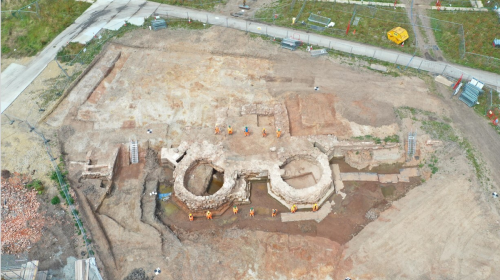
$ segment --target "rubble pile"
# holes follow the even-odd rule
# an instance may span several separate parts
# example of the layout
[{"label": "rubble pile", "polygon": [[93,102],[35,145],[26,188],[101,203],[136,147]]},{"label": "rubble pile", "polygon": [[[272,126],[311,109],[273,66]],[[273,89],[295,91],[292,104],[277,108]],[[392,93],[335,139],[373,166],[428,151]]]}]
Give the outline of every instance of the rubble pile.
[{"label": "rubble pile", "polygon": [[39,204],[36,197],[36,191],[27,189],[25,186],[31,179],[27,176],[14,173],[10,178],[6,179],[2,178],[1,194],[2,216],[1,226],[2,238],[1,242],[2,246],[2,254],[15,254],[27,251],[33,244],[40,240],[45,222],[43,215],[38,212]]}]

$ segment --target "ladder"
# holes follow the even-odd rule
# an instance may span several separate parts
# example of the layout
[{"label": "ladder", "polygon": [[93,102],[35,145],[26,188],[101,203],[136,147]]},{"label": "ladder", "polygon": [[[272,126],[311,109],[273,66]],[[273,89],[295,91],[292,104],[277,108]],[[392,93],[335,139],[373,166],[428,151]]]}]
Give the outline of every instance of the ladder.
[{"label": "ladder", "polygon": [[137,141],[131,141],[130,146],[130,160],[132,164],[135,164],[139,162],[138,151],[138,145]]},{"label": "ladder", "polygon": [[417,140],[417,133],[416,131],[412,131],[408,133],[408,156],[409,160],[411,160],[415,154],[416,150]]}]

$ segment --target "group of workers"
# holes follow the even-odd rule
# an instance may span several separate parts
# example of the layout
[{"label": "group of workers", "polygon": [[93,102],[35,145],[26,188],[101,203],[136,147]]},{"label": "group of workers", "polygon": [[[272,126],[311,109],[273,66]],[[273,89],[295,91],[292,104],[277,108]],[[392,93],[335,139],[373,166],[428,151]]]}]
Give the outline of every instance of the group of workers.
[{"label": "group of workers", "polygon": [[[209,211],[207,211],[205,215],[207,219],[208,220],[212,220],[212,213]],[[254,217],[255,216],[255,212],[254,208],[250,208],[249,215],[250,217]],[[278,210],[276,209],[272,209],[271,213],[272,217],[276,217],[278,212]],[[298,207],[294,204],[291,208],[291,213],[295,213],[298,209]],[[233,213],[234,215],[238,214],[239,209],[238,208],[237,206],[233,206]],[[312,208],[313,213],[314,212],[318,211],[319,208],[317,204],[314,204]],[[191,221],[194,221],[194,217],[190,212],[189,216],[189,220]]]},{"label": "group of workers", "polygon": [[[248,126],[245,126],[244,131],[244,133],[245,137],[250,135],[250,132]],[[233,128],[230,126],[229,125],[227,129],[228,131],[228,135],[232,135],[233,133]],[[277,128],[276,133],[277,138],[280,138],[281,136],[281,130]],[[266,129],[264,127],[262,130],[262,137],[266,137],[267,135]],[[220,130],[219,126],[215,126],[215,134],[220,134]]]}]

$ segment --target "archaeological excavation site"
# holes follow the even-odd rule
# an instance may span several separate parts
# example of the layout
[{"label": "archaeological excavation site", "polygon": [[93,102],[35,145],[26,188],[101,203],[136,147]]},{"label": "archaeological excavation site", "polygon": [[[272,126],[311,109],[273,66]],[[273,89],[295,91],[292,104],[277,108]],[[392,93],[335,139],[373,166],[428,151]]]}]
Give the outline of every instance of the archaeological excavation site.
[{"label": "archaeological excavation site", "polygon": [[[47,110],[41,123],[54,130],[75,203],[92,244],[100,274],[107,279],[347,279],[441,279],[439,267],[453,267],[456,263],[442,254],[443,247],[431,240],[450,240],[449,250],[472,250],[475,245],[454,246],[466,240],[452,238],[454,230],[462,226],[459,218],[448,218],[477,214],[481,207],[469,201],[476,196],[470,186],[478,183],[461,147],[429,129],[430,125],[448,120],[449,112],[440,96],[429,89],[428,76],[394,75],[368,69],[364,61],[328,55],[316,57],[305,51],[289,51],[266,39],[223,27],[211,27],[201,30],[165,29],[154,32],[139,28],[105,44],[102,51],[52,110]],[[415,262],[413,271],[402,277],[401,263]],[[447,228],[446,234],[434,234],[433,227]],[[435,254],[425,249],[435,243]],[[415,257],[404,256],[408,252],[415,252]]]}]

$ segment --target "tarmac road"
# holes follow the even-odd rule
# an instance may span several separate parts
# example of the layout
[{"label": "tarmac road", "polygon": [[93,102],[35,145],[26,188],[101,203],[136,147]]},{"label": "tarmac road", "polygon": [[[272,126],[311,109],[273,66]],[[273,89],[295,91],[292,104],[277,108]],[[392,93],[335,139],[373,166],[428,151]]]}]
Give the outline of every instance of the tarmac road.
[{"label": "tarmac road", "polygon": [[56,56],[58,51],[69,42],[79,42],[84,44],[93,38],[95,34],[103,28],[111,30],[118,30],[126,20],[137,25],[142,25],[145,17],[149,17],[160,4],[152,2],[147,2],[143,0],[98,0],[81,15],[72,25],[67,28],[60,34],[46,47],[25,67],[15,64],[11,64],[13,67],[2,72],[1,78],[2,82],[1,87],[1,112],[3,113],[10,105],[34,80]]}]

